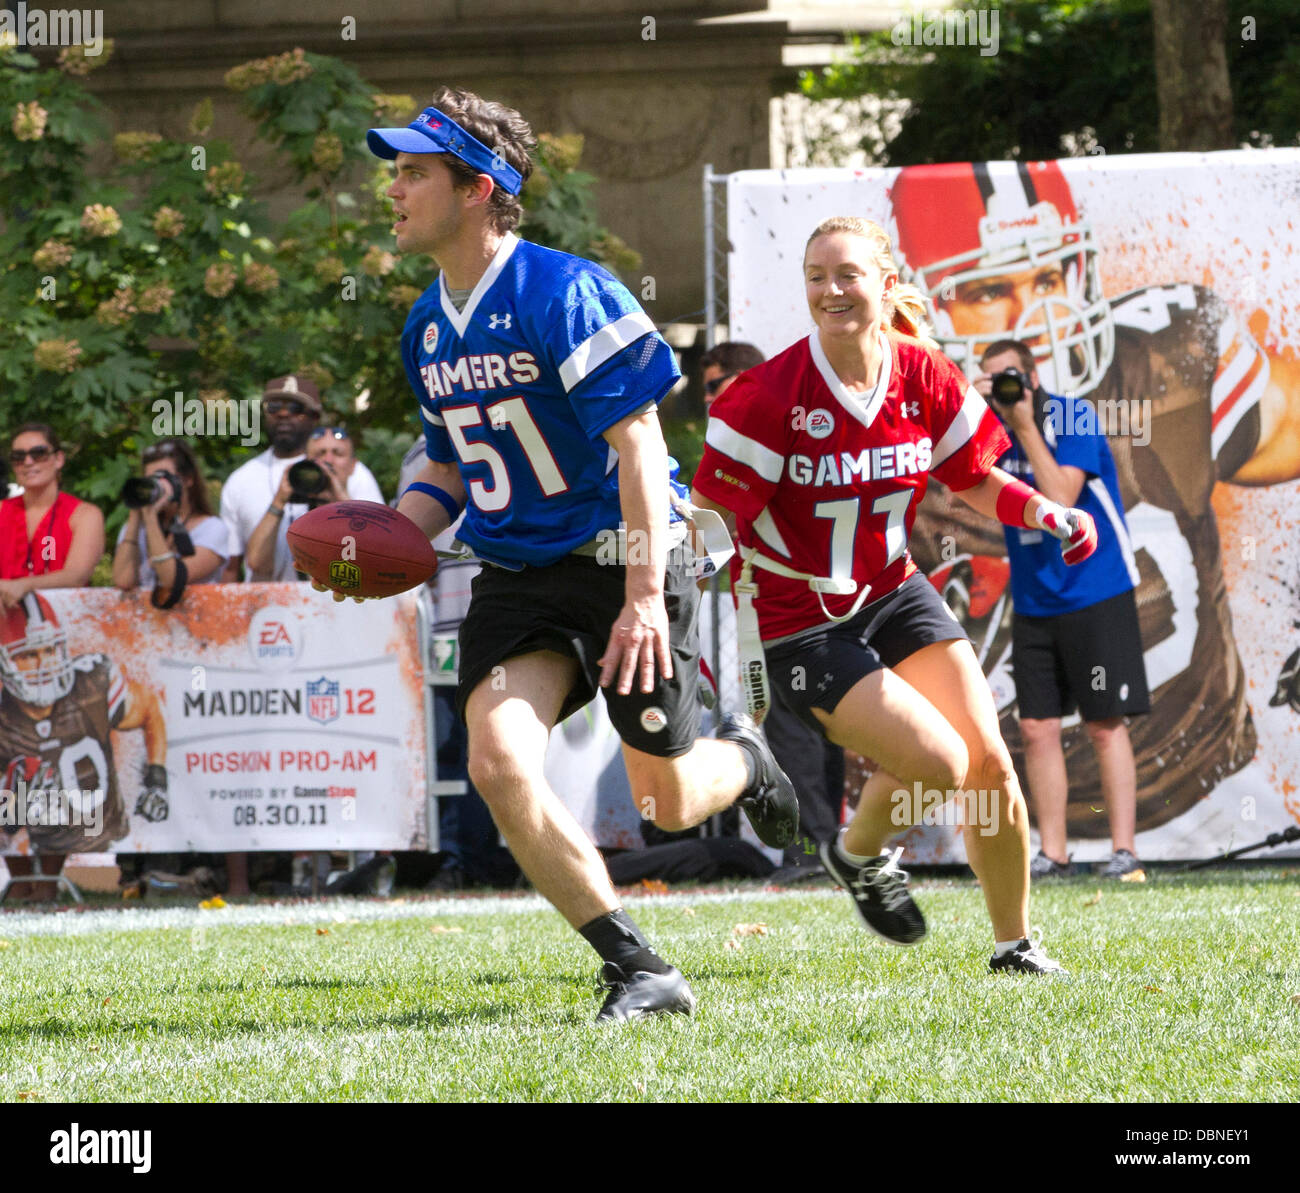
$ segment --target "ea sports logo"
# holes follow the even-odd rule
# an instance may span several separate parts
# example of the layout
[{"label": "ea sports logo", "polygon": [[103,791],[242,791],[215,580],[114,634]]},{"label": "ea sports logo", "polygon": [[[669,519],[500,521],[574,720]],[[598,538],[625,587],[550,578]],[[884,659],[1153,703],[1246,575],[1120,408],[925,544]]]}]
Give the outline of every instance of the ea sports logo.
[{"label": "ea sports logo", "polygon": [[657,733],[663,731],[667,726],[667,719],[663,709],[653,706],[644,710],[640,716],[640,725],[647,733]]},{"label": "ea sports logo", "polygon": [[826,439],[834,430],[834,419],[830,412],[822,407],[811,411],[807,417],[805,428],[810,437],[819,440]]},{"label": "ea sports logo", "polygon": [[259,669],[273,672],[289,670],[303,654],[303,634],[297,613],[287,608],[268,606],[256,611],[250,622],[247,637],[249,649],[254,662]]},{"label": "ea sports logo", "polygon": [[426,353],[432,353],[436,348],[438,341],[438,330],[436,322],[431,322],[426,325],[422,338],[423,348]]}]

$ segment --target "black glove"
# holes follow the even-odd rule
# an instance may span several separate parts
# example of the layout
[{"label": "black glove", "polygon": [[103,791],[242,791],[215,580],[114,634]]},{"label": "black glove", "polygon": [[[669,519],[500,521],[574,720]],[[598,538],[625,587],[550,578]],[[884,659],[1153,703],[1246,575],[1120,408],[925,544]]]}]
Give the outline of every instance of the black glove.
[{"label": "black glove", "polygon": [[150,764],[145,767],[143,779],[145,788],[138,799],[135,808],[135,813],[151,823],[158,823],[168,818],[169,806],[166,796],[167,790],[167,777],[164,765]]}]

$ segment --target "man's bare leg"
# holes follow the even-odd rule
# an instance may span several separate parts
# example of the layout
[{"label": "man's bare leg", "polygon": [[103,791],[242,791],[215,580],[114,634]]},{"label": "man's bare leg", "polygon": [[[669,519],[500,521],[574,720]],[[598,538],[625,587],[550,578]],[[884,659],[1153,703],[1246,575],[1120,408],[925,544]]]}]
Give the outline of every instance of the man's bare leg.
[{"label": "man's bare leg", "polygon": [[641,815],[666,831],[675,832],[692,827],[730,806],[746,786],[747,772],[739,747],[729,742],[702,738],[685,754],[669,758],[651,755],[624,744],[623,754],[635,805]]},{"label": "man's bare leg", "polygon": [[1136,767],[1129,734],[1123,719],[1117,717],[1085,724],[1097,755],[1104,801],[1109,820],[1113,850],[1125,850],[1136,856],[1135,828],[1136,820]]},{"label": "man's bare leg", "polygon": [[1025,763],[1029,792],[1037,818],[1042,852],[1049,858],[1063,865],[1068,861],[1067,817],[1068,781],[1061,739],[1061,723],[1059,718],[1022,718],[1020,723],[1025,746]]},{"label": "man's bare leg", "polygon": [[602,859],[586,834],[545,780],[543,768],[549,733],[577,676],[577,660],[556,652],[542,651],[511,658],[500,665],[472,691],[466,706],[469,778],[486,802],[515,859],[531,882],[576,929],[620,906]]},{"label": "man's bare leg", "polygon": [[469,777],[484,799],[524,874],[606,962],[601,974],[610,992],[596,1020],[623,1021],[651,1013],[693,1011],[696,999],[682,975],[661,959],[620,905],[601,855],[544,778],[543,764],[550,731],[577,676],[577,661],[558,652],[538,651],[504,661],[472,691],[466,706]]}]

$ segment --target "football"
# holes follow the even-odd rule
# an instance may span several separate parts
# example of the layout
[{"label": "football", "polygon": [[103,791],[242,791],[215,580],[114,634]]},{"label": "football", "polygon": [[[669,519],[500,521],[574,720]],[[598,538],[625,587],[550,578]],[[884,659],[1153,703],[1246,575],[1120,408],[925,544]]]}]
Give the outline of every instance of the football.
[{"label": "football", "polygon": [[294,521],[286,535],[296,569],[335,591],[358,597],[387,597],[416,587],[434,576],[438,560],[429,540],[413,522],[387,505],[366,501],[343,501],[320,506]]}]

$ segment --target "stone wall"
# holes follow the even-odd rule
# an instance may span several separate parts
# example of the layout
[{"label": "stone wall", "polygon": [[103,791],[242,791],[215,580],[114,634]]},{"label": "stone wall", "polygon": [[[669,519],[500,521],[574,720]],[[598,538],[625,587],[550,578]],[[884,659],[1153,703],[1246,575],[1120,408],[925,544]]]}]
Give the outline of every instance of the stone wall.
[{"label": "stone wall", "polygon": [[518,107],[538,131],[579,132],[587,139],[583,166],[598,177],[597,198],[602,221],[644,255],[643,275],[654,276],[656,298],[646,306],[661,323],[691,317],[703,307],[702,166],[708,161],[723,171],[769,165],[769,100],[795,77],[781,62],[789,28],[781,18],[718,23],[716,17],[762,5],[676,0],[389,0],[382,4],[347,0],[292,4],[277,0],[124,0],[105,9],[105,35],[115,39],[114,58],[107,70],[90,75],[89,83],[108,106],[115,131],[148,127],[181,138],[195,103],[210,95],[216,106],[215,136],[228,138],[258,178],[260,191],[281,212],[296,205],[286,176],[275,171],[264,146],[251,142],[234,95],[222,85],[225,72],[242,61],[299,47],[344,58],[382,92],[411,94],[420,102],[437,82],[465,86]]}]

